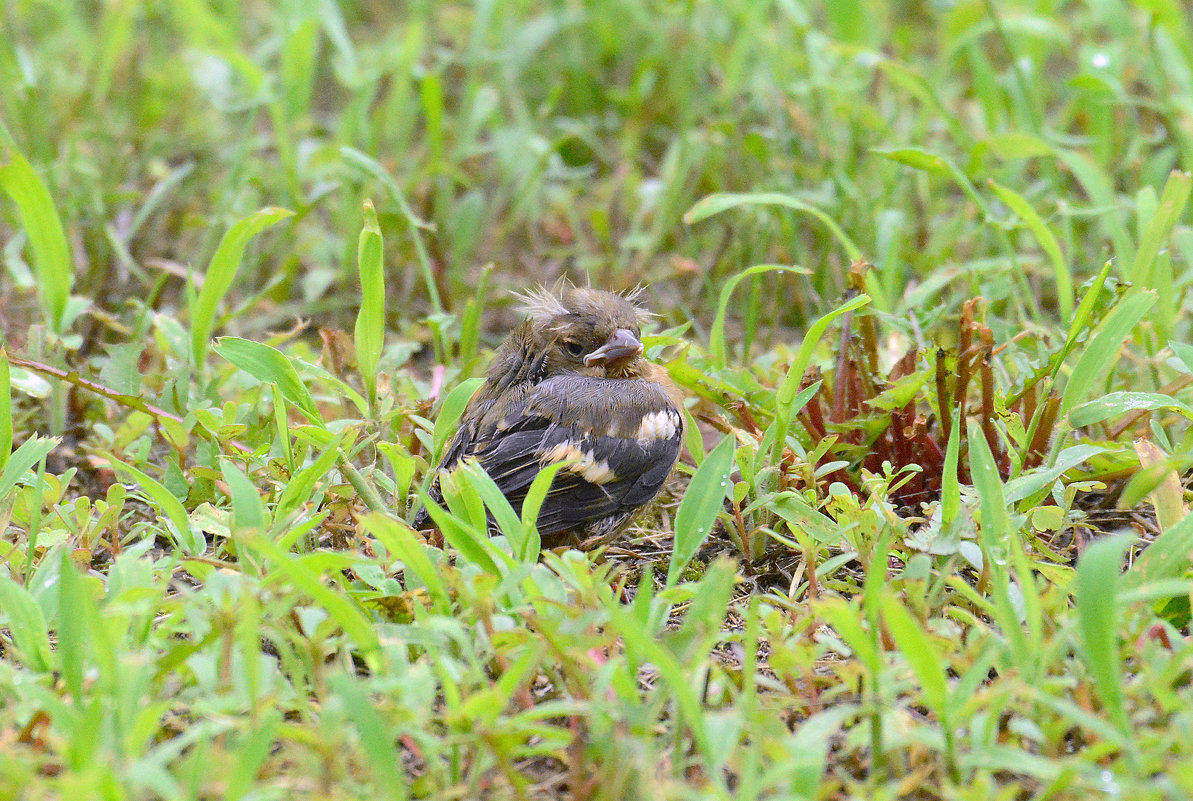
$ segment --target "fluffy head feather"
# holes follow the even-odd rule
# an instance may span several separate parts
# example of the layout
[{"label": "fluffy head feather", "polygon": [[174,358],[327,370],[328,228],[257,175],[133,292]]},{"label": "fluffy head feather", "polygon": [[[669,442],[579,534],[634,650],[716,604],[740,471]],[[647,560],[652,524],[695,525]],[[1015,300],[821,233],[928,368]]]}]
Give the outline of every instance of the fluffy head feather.
[{"label": "fluffy head feather", "polygon": [[559,285],[554,292],[540,285],[523,293],[515,292],[515,297],[522,301],[521,311],[537,324],[556,322],[558,318],[604,315],[614,316],[621,327],[638,327],[656,315],[637,305],[646,288],[640,285],[623,294],[569,285]]}]

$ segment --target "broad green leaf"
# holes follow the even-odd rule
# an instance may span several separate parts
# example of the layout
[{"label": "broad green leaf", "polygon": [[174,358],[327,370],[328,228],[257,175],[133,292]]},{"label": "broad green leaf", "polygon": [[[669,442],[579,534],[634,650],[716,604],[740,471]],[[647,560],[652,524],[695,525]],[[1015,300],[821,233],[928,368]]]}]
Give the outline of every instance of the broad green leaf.
[{"label": "broad green leaf", "polygon": [[76,566],[70,558],[69,551],[64,549],[61,553],[59,572],[59,609],[67,612],[58,616],[56,632],[56,650],[65,685],[77,704],[82,705],[84,690],[84,679],[87,657],[87,629],[94,617],[94,599],[89,595]]},{"label": "broad green leaf", "polygon": [[887,150],[879,149],[872,151],[877,155],[919,170],[944,177],[951,178],[973,202],[986,218],[990,217],[988,205],[976,189],[966,174],[953,162],[939,155],[920,148],[907,147]]},{"label": "broad green leaf", "polygon": [[213,347],[217,354],[259,381],[276,385],[278,391],[313,423],[323,426],[323,419],[309,391],[299,376],[293,361],[280,351],[266,344],[236,337],[218,337]]},{"label": "broad green leaf", "polygon": [[229,459],[221,458],[220,463],[222,476],[229,489],[229,494],[232,504],[232,530],[234,537],[238,532],[251,531],[262,533],[268,530],[269,526],[268,514],[258,490],[246,474]]},{"label": "broad green leaf", "polygon": [[882,658],[878,649],[877,634],[866,629],[865,613],[855,604],[838,597],[829,597],[815,604],[816,611],[832,628],[850,649],[872,677],[882,670]]},{"label": "broad green leaf", "polygon": [[876,150],[875,154],[900,164],[922,171],[945,177],[950,176],[952,171],[945,159],[938,155],[919,148],[899,148],[887,150]]},{"label": "broad green leaf", "polygon": [[668,695],[672,700],[679,718],[678,725],[689,728],[704,760],[711,765],[718,761],[712,751],[698,690],[689,671],[654,635],[651,628],[641,626],[637,619],[618,604],[608,609],[610,627],[615,634],[621,637],[632,665],[649,664],[657,673]]},{"label": "broad green leaf", "polygon": [[386,723],[390,718],[383,716],[366,683],[352,674],[339,672],[329,677],[328,682],[332,697],[342,706],[351,725],[357,729],[360,746],[374,772],[375,783],[371,785],[375,790],[370,796],[399,801],[409,797],[407,790],[409,782],[402,768],[402,761],[395,758],[395,744],[398,734]]},{"label": "broad green leaf", "polygon": [[1007,482],[1004,489],[1006,503],[1014,503],[1029,498],[1044,489],[1051,486],[1068,470],[1105,451],[1104,447],[1086,444],[1082,444],[1067,448],[1061,452],[1055,463],[1051,467],[1043,466],[1025,473]]},{"label": "broad green leaf", "polygon": [[1016,663],[1026,666],[1033,664],[1034,656],[1031,651],[1011,597],[1010,580],[1007,567],[1010,562],[1012,549],[1010,538],[1017,535],[1013,531],[1006,503],[1003,484],[993,455],[979,424],[970,419],[967,439],[970,451],[970,472],[980,500],[981,523],[979,532],[985,568],[991,572],[991,590],[994,596],[996,617],[1003,634],[1009,640]]},{"label": "broad green leaf", "polygon": [[706,457],[693,476],[674,519],[674,544],[666,582],[667,586],[673,586],[701,545],[710,533],[725,500],[730,472],[733,466],[735,443],[734,436],[730,434],[725,436],[721,441]]},{"label": "broad green leaf", "polygon": [[[924,692],[924,702],[943,719],[947,713],[948,691],[948,679],[945,673],[945,663],[932,640],[903,604],[888,591],[882,597],[883,618],[900,651],[915,675]],[[942,720],[942,725],[947,725],[947,721]]]},{"label": "broad green leaf", "polygon": [[1169,346],[1182,364],[1190,374],[1193,374],[1193,345],[1188,344],[1175,341],[1169,341]]},{"label": "broad green leaf", "polygon": [[961,496],[958,470],[960,446],[962,435],[960,424],[960,407],[951,410],[952,420],[949,439],[947,443],[942,477],[941,516],[942,524],[946,531],[954,524],[961,510]]},{"label": "broad green leaf", "polygon": [[[314,496],[316,484],[321,481],[327,481],[329,472],[339,457],[340,449],[349,446],[346,442],[350,435],[348,431],[344,431],[325,446],[319,456],[294,474],[287,483],[274,509],[274,521],[275,525],[289,522],[288,517],[305,504],[318,508],[322,501],[322,496]],[[290,538],[287,536],[283,538],[283,544]]]},{"label": "broad green leaf", "polygon": [[838,545],[843,539],[842,528],[831,518],[814,509],[797,491],[785,491],[774,497],[766,506],[771,511],[779,516],[787,523],[790,530],[804,532],[817,542],[829,545]]},{"label": "broad green leaf", "polygon": [[1014,160],[1052,155],[1053,147],[1048,142],[1036,136],[1020,131],[1008,131],[991,135],[982,142],[999,158],[1005,160]]},{"label": "broad green leaf", "polygon": [[537,529],[537,520],[540,509],[548,494],[556,474],[567,467],[567,463],[561,462],[542,467],[530,485],[522,504],[521,515],[522,524],[528,534],[522,546],[521,558],[525,561],[541,550],[541,537]]},{"label": "broad green leaf", "polygon": [[376,513],[369,513],[360,518],[364,528],[384,544],[391,557],[401,561],[405,569],[414,575],[427,590],[437,611],[444,614],[451,611],[451,596],[439,570],[428,555],[428,547],[408,525]]},{"label": "broad green leaf", "polygon": [[866,405],[879,410],[890,411],[903,407],[912,402],[928,378],[928,371],[920,370],[897,380],[892,386],[866,401]]},{"label": "broad green leaf", "polygon": [[979,425],[975,421],[969,420],[968,439],[970,448],[971,476],[981,501],[982,544],[996,555],[1003,553],[1012,530],[1008,516],[1003,485],[992,453]]},{"label": "broad green leaf", "polygon": [[[229,757],[235,757],[235,762],[227,767],[223,798],[227,801],[236,801],[254,795],[262,768],[273,753],[278,741],[278,733],[283,714],[279,708],[258,711],[254,716],[253,725],[236,744],[236,748],[229,753]],[[329,677],[329,683],[339,678],[342,674],[336,673]]]},{"label": "broad green leaf", "polygon": [[257,234],[293,214],[290,210],[273,207],[267,207],[235,223],[223,236],[208,267],[202,287],[192,302],[190,310],[192,355],[197,370],[202,364],[208,348],[210,336],[216,324],[218,307],[232,286],[240,267],[247,244]]},{"label": "broad green leaf", "polygon": [[482,526],[479,531],[434,501],[427,492],[419,492],[420,499],[435,525],[443,535],[445,540],[467,561],[480,567],[486,572],[499,577],[503,574],[486,547],[488,536],[487,530]]},{"label": "broad green leaf", "polygon": [[725,617],[736,580],[736,571],[733,562],[722,556],[710,564],[697,582],[686,586],[694,591],[681,624],[677,630],[673,629],[668,636],[668,645],[684,664],[692,664],[706,655],[723,634],[720,623]]},{"label": "broad green leaf", "polygon": [[1068,357],[1075,347],[1080,335],[1091,322],[1096,310],[1103,305],[1102,295],[1112,264],[1107,260],[1096,276],[1090,281],[1088,290],[1081,298],[1068,329],[1065,342],[1059,353],[1052,357],[1049,377],[1055,381],[1063,367],[1067,366]]},{"label": "broad green leaf", "polygon": [[1109,393],[1098,399],[1087,402],[1071,410],[1069,417],[1071,424],[1075,427],[1088,425],[1135,411],[1152,411],[1162,409],[1171,410],[1193,420],[1193,408],[1167,395],[1155,393],[1121,391]]},{"label": "broad green leaf", "polygon": [[461,319],[461,330],[458,345],[458,351],[461,364],[467,364],[477,356],[482,326],[482,313],[485,307],[489,279],[494,269],[494,264],[490,263],[481,268],[474,295],[468,300]]},{"label": "broad green leaf", "polygon": [[1186,515],[1181,520],[1165,530],[1136,558],[1123,578],[1124,589],[1135,589],[1148,584],[1184,575],[1193,564],[1193,515]]},{"label": "broad green leaf", "polygon": [[457,477],[463,477],[481,497],[490,514],[498,527],[511,543],[515,554],[521,554],[524,540],[521,520],[501,490],[480,464],[472,456],[463,460],[458,467],[452,470]]},{"label": "broad green leaf", "polygon": [[776,433],[773,449],[772,458],[777,462],[781,457],[782,450],[786,445],[786,437],[791,422],[802,407],[796,405],[797,395],[805,402],[813,396],[809,393],[806,398],[800,388],[804,374],[811,360],[813,352],[830,325],[839,317],[862,307],[871,302],[868,295],[860,294],[824,315],[811,325],[804,337],[800,347],[779,388],[776,398]]},{"label": "broad green leaf", "polygon": [[245,543],[269,558],[271,568],[267,582],[281,585],[285,579],[297,590],[304,593],[325,610],[359,649],[361,657],[373,672],[382,667],[381,646],[377,630],[357,602],[337,585],[326,582],[321,575],[322,553],[290,554],[265,537],[247,537]]},{"label": "broad green leaf", "polygon": [[790,776],[789,785],[796,799],[813,799],[819,797],[823,792],[827,762],[833,747],[831,743],[836,741],[847,725],[860,711],[857,705],[844,702],[837,703],[799,722],[791,736],[781,744],[786,752],[784,758],[775,767]]},{"label": "broad green leaf", "polygon": [[28,161],[14,149],[9,148],[0,154],[0,186],[16,205],[33,254],[32,260],[37,279],[36,284],[39,298],[50,329],[61,335],[66,323],[66,311],[74,276],[69,247],[59,215],[49,190]]}]

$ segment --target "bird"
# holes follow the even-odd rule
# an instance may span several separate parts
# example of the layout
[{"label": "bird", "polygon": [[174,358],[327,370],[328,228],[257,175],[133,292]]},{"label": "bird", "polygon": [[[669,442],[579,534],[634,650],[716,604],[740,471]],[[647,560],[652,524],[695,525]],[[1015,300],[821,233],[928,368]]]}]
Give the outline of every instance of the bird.
[{"label": "bird", "polygon": [[[536,288],[518,295],[524,318],[497,349],[483,383],[462,414],[460,426],[439,461],[429,492],[432,501],[441,502],[439,479],[470,458],[476,459],[519,513],[529,487],[543,466],[566,461],[555,477],[536,519],[543,549],[573,544],[587,550],[614,541],[640,509],[655,498],[671,473],[679,455],[684,432],[683,395],[664,368],[645,359],[640,327],[653,316],[639,305],[640,289],[624,295],[586,287]],[[424,507],[412,523],[418,530],[434,527]]]}]

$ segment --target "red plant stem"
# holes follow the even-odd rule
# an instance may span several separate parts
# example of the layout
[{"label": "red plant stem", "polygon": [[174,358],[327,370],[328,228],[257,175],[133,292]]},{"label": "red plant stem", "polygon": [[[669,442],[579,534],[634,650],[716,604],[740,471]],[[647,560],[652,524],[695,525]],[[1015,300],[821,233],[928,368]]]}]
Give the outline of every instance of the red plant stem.
[{"label": "red plant stem", "polygon": [[849,350],[848,346],[852,321],[852,312],[848,312],[844,315],[838,351],[834,388],[833,402],[830,419],[836,423],[845,421],[847,387],[849,379],[849,369],[852,365],[849,359]]},{"label": "red plant stem", "polygon": [[804,410],[806,422],[805,426],[814,439],[813,448],[815,448],[826,435],[827,431],[823,415],[823,400],[821,396],[823,389],[823,385],[809,401]]},{"label": "red plant stem", "polygon": [[947,364],[946,351],[938,346],[936,354],[936,373],[935,377],[938,406],[938,420],[942,434],[942,441],[947,444],[951,434],[951,428],[953,405],[953,399],[948,390],[947,377]]},{"label": "red plant stem", "polygon": [[1034,389],[1026,391],[1021,397],[1018,410],[1025,425],[1029,425],[1031,420],[1034,418],[1037,408],[1037,394]]},{"label": "red plant stem", "polygon": [[1045,402],[1039,421],[1030,442],[1024,462],[1024,470],[1039,466],[1042,462],[1050,440],[1061,403],[1061,397],[1052,392]]},{"label": "red plant stem", "polygon": [[[994,407],[994,381],[990,353],[992,346],[988,343],[982,352],[981,375],[982,407],[981,424],[985,438],[992,454],[1004,473],[1009,465],[1004,465],[1005,459],[994,423],[995,412]],[[992,337],[988,328],[983,331],[983,339]]]},{"label": "red plant stem", "polygon": [[[139,397],[121,394],[112,389],[84,378],[75,371],[68,372],[46,364],[8,355],[9,364],[60,380],[103,397],[125,407],[141,411],[157,419],[166,419],[182,425],[184,421],[178,416],[148,403]],[[218,438],[200,425],[196,425],[194,431],[209,441],[220,444]],[[228,445],[245,454],[251,453],[251,449],[233,440],[228,440]]]}]

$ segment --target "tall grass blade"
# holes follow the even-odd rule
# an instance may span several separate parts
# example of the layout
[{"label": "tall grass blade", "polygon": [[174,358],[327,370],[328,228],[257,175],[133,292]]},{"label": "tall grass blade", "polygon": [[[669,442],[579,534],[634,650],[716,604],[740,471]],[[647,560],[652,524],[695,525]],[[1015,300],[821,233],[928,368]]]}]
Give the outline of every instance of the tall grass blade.
[{"label": "tall grass blade", "polygon": [[38,294],[49,328],[57,334],[62,334],[67,323],[65,317],[74,274],[70,251],[59,215],[49,190],[23,155],[12,148],[5,148],[6,152],[0,154],[0,186],[16,205],[33,254],[33,264]]},{"label": "tall grass blade", "polygon": [[851,261],[859,261],[863,258],[862,251],[833,218],[820,209],[793,196],[780,193],[764,192],[760,193],[718,193],[704,198],[689,209],[683,216],[683,220],[687,225],[692,225],[724,211],[742,206],[760,205],[767,206],[780,206],[808,214],[824,224],[842,247]]},{"label": "tall grass blade", "polygon": [[1187,204],[1193,184],[1193,177],[1188,172],[1173,171],[1166,182],[1155,213],[1149,221],[1142,234],[1131,273],[1132,281],[1143,287],[1158,288],[1153,275],[1153,266],[1162,248],[1182,214]]},{"label": "tall grass blade", "polygon": [[775,438],[771,457],[777,462],[781,459],[782,451],[786,446],[787,433],[792,421],[801,409],[803,404],[796,403],[797,397],[806,403],[810,396],[805,397],[800,388],[804,374],[811,361],[813,352],[830,325],[839,317],[867,305],[871,301],[868,295],[860,294],[816,320],[809,328],[779,388],[776,399]]},{"label": "tall grass blade", "polygon": [[711,532],[714,523],[724,504],[735,451],[735,438],[731,434],[724,437],[718,445],[710,452],[694,474],[678,510],[674,522],[675,540],[666,582],[668,586],[673,586],[701,545]]},{"label": "tall grass blade", "polygon": [[354,337],[358,366],[365,385],[370,408],[375,410],[376,402],[377,369],[384,342],[385,318],[385,285],[383,259],[383,240],[376,214],[371,201],[366,200],[364,204],[364,222],[358,241],[358,257],[357,262],[361,293],[361,305],[355,322]]},{"label": "tall grass blade", "polygon": [[1118,588],[1123,554],[1129,543],[1128,537],[1109,537],[1093,542],[1085,548],[1078,563],[1075,598],[1081,642],[1081,652],[1099,697],[1111,720],[1125,738],[1131,738],[1131,725],[1125,708],[1122,687],[1122,668],[1118,642],[1119,632]]},{"label": "tall grass blade", "polygon": [[1088,398],[1109,369],[1118,361],[1123,346],[1128,337],[1156,301],[1155,292],[1131,290],[1101,324],[1088,342],[1076,363],[1062,393],[1061,413],[1066,414]]},{"label": "tall grass blade", "polygon": [[256,235],[294,213],[283,208],[267,207],[235,223],[223,236],[209,264],[202,287],[192,301],[190,309],[191,333],[191,353],[196,369],[200,369],[204,361],[212,332],[216,326],[218,306],[231,288],[239,271],[248,242]]},{"label": "tall grass blade", "polygon": [[781,271],[796,274],[809,274],[808,269],[779,265],[768,264],[753,266],[735,275],[727,281],[721,289],[716,312],[710,331],[709,340],[709,352],[716,366],[721,368],[725,367],[727,359],[727,350],[724,333],[727,308],[733,292],[741,281],[752,276],[774,271]]},{"label": "tall grass blade", "polygon": [[[10,378],[10,366],[6,349],[0,348],[0,476],[12,452],[13,437],[12,414],[12,402]],[[4,495],[0,493],[0,499]]]},{"label": "tall grass blade", "polygon": [[1024,223],[1033,234],[1041,248],[1047,256],[1052,267],[1052,276],[1056,286],[1058,310],[1062,320],[1071,320],[1074,306],[1074,292],[1072,275],[1056,236],[1027,200],[1013,190],[996,182],[991,179],[989,183],[996,196],[1012,210]]}]

